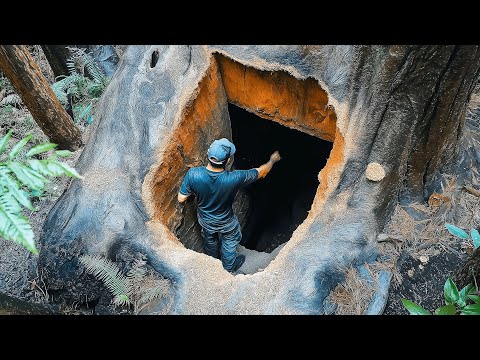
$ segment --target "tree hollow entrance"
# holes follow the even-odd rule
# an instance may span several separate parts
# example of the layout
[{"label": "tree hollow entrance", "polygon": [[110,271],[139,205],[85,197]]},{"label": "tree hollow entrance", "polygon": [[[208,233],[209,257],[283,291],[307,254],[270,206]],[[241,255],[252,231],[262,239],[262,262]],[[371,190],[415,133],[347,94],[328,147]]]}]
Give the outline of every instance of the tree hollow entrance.
[{"label": "tree hollow entrance", "polygon": [[159,165],[149,177],[148,183],[151,190],[150,207],[152,218],[165,224],[187,248],[203,253],[202,239],[196,216],[196,205],[193,197],[184,205],[179,205],[176,199],[179,188],[185,174],[190,167],[207,165],[206,151],[213,140],[223,137],[233,140],[237,148],[233,166],[239,169],[255,168],[266,162],[273,151],[278,149],[283,157],[266,179],[260,180],[238,194],[234,204],[234,210],[238,217],[243,229],[242,245],[253,250],[269,252],[279,245],[289,240],[293,232],[306,218],[318,186],[318,174],[325,165],[336,136],[336,115],[333,108],[328,105],[328,96],[315,79],[309,78],[301,80],[284,71],[263,71],[239,63],[217,53],[212,59],[209,69],[200,83],[194,99],[188,102],[183,112],[182,118],[166,147],[162,149],[163,155]]},{"label": "tree hollow entrance", "polygon": [[242,231],[243,236],[241,244],[248,249],[265,252],[270,252],[283,243],[289,240],[294,230],[304,221],[308,214],[318,186],[318,174],[325,165],[332,148],[333,143],[278,124],[271,121],[266,121],[252,113],[233,105],[229,104],[229,113],[231,122],[233,142],[238,150],[235,154],[233,166],[239,169],[248,169],[257,167],[268,160],[273,151],[278,149],[283,159],[276,164],[266,178],[257,181],[251,184],[245,189],[249,205]]}]

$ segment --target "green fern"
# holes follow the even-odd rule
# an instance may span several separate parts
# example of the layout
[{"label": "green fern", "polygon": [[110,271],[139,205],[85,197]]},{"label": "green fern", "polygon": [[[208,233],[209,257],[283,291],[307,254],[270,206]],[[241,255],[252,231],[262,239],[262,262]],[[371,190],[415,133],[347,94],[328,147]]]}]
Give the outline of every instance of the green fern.
[{"label": "green fern", "polygon": [[28,218],[22,214],[23,209],[35,210],[30,200],[30,196],[40,196],[45,186],[49,181],[47,177],[55,177],[65,175],[72,177],[82,178],[75,170],[66,164],[58,161],[58,157],[70,156],[71,152],[64,150],[54,151],[48,158],[40,160],[31,157],[51,151],[57,146],[52,143],[45,143],[32,147],[25,153],[25,148],[32,136],[28,135],[15,144],[7,154],[8,144],[12,134],[12,129],[0,140],[0,236],[7,240],[13,241],[21,245],[34,254],[38,254],[35,244],[33,232]]},{"label": "green fern", "polygon": [[9,105],[18,106],[22,105],[22,101],[20,97],[16,94],[12,94],[5,96],[0,102],[0,106],[5,106]]},{"label": "green fern", "polygon": [[69,94],[71,96],[73,104],[72,108],[74,119],[76,122],[85,120],[87,124],[91,123],[93,117],[91,114],[96,103],[109,83],[109,78],[105,76],[100,68],[90,54],[86,53],[84,49],[80,49],[70,48],[72,54],[71,58],[67,61],[67,65],[70,75],[65,77],[59,77],[56,82],[52,85],[52,89],[62,105],[67,106]]},{"label": "green fern", "polygon": [[108,259],[97,255],[84,255],[79,258],[80,262],[84,265],[87,272],[90,273],[103,282],[107,288],[114,297],[113,302],[117,305],[129,305],[131,302],[128,296],[129,284],[128,278],[124,276],[116,264]]},{"label": "green fern", "polygon": [[129,305],[133,305],[134,314],[138,314],[146,305],[157,298],[165,296],[167,289],[167,285],[166,281],[155,281],[153,286],[147,287],[143,284],[147,271],[145,267],[146,263],[146,259],[135,259],[129,272],[125,276],[114,262],[106,258],[96,255],[82,255],[79,259],[81,263],[85,268],[87,272],[93,275],[104,283],[113,297],[113,303],[120,306]]}]

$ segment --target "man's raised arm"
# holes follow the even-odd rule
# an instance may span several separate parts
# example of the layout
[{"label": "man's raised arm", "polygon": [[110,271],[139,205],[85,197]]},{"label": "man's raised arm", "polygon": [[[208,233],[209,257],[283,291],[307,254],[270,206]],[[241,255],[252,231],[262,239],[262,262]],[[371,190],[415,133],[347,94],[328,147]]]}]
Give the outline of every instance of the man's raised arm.
[{"label": "man's raised arm", "polygon": [[255,169],[258,171],[258,178],[264,178],[271,170],[274,164],[280,160],[282,160],[278,151],[276,151],[270,156],[270,160],[266,163]]}]

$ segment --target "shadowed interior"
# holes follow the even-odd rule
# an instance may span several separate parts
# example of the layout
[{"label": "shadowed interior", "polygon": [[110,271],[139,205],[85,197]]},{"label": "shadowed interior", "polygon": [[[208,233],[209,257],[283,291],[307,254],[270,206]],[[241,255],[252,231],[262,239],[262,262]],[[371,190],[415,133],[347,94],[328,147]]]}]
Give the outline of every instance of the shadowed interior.
[{"label": "shadowed interior", "polygon": [[279,150],[282,160],[276,164],[266,178],[258,180],[247,187],[246,192],[250,204],[243,229],[242,245],[250,249],[259,251],[270,252],[279,245],[289,240],[293,232],[305,219],[310,208],[318,186],[318,173],[324,167],[332,147],[332,143],[286,127],[273,122],[263,120],[252,113],[230,104],[229,111],[232,127],[232,136],[237,149],[234,159],[234,167],[240,169],[246,169],[257,167],[266,162],[275,150]]}]

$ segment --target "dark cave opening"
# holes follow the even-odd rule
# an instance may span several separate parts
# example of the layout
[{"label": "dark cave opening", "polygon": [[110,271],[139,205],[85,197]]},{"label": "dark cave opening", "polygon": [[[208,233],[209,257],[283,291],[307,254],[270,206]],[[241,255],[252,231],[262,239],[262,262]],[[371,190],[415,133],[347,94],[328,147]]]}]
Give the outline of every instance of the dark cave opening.
[{"label": "dark cave opening", "polygon": [[296,228],[305,220],[314,198],[318,185],[317,175],[325,165],[331,151],[333,143],[281,125],[273,121],[267,120],[229,103],[228,107],[231,123],[233,141],[237,149],[234,158],[233,168],[238,169],[246,169],[258,167],[269,160],[270,155],[276,150],[280,152],[282,160],[276,164],[266,178],[259,180],[245,188],[251,204],[247,214],[247,219],[242,230],[243,236],[241,244],[249,249],[266,252],[270,252],[283,243],[287,242]]}]

